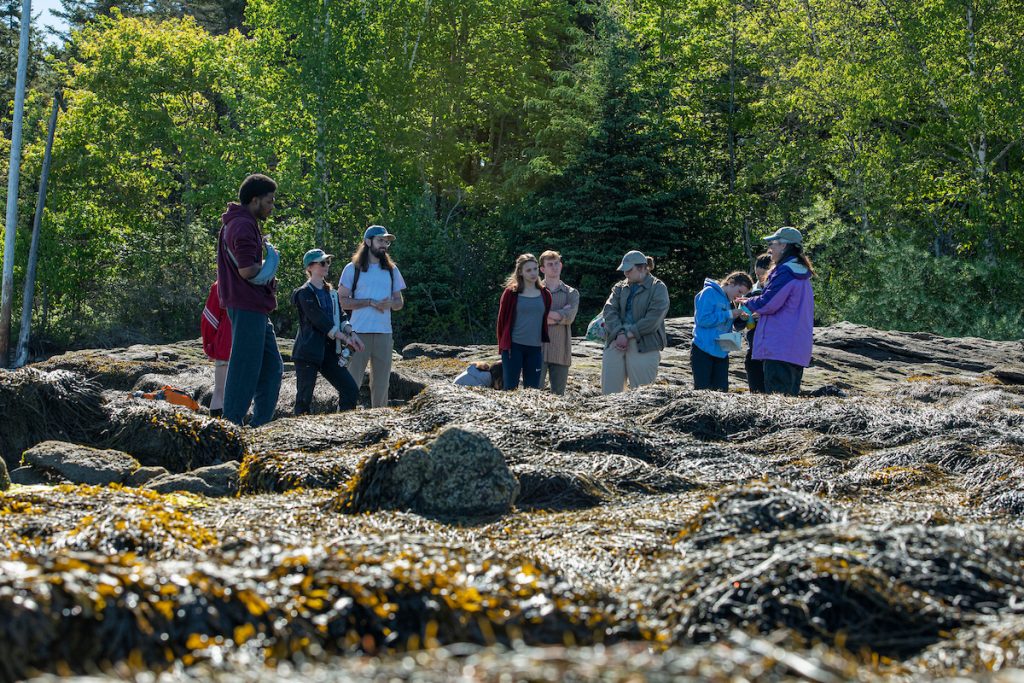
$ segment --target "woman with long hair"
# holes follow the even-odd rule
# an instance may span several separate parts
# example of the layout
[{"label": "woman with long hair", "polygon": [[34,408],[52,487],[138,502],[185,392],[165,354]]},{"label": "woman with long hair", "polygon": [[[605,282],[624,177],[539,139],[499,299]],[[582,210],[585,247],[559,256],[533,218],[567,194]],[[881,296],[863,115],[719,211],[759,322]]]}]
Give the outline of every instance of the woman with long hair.
[{"label": "woman with long hair", "polygon": [[523,386],[529,388],[539,388],[543,358],[543,342],[549,342],[547,319],[551,306],[551,295],[541,283],[538,262],[534,255],[528,253],[518,256],[514,270],[507,280],[500,301],[496,332],[502,359],[503,381],[505,391],[518,388],[521,376]]},{"label": "woman with long hair", "polygon": [[625,254],[618,268],[625,278],[614,285],[603,309],[603,319],[606,332],[604,353],[602,359],[602,393],[607,394],[623,391],[627,380],[631,389],[655,382],[660,362],[660,353],[666,346],[667,337],[664,322],[669,309],[669,296],[666,284],[651,274],[654,267],[654,259],[634,250]]},{"label": "woman with long hair", "polygon": [[803,252],[803,235],[794,227],[783,227],[764,239],[772,259],[772,266],[760,295],[739,300],[756,318],[752,359],[763,361],[765,392],[798,395],[804,368],[810,365],[813,343],[814,296],[811,282],[814,272],[810,259]]},{"label": "woman with long hair", "polygon": [[731,332],[735,320],[742,315],[742,311],[732,305],[738,298],[747,296],[753,286],[752,278],[746,272],[736,271],[717,281],[706,277],[703,287],[694,299],[694,335],[690,352],[694,389],[709,389],[728,392],[729,349],[720,342],[720,337]]}]

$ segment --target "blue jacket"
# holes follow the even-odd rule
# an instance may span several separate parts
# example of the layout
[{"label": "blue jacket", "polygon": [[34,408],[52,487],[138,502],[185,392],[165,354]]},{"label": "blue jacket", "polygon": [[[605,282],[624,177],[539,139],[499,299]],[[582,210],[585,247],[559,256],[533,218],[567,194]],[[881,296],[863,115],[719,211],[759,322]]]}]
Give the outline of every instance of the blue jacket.
[{"label": "blue jacket", "polygon": [[705,279],[704,287],[694,298],[694,335],[693,344],[710,355],[720,358],[728,358],[728,352],[722,349],[717,341],[718,336],[731,332],[733,319],[731,313],[732,305],[719,283],[711,279]]},{"label": "blue jacket", "polygon": [[812,357],[814,301],[810,271],[794,257],[774,266],[768,278],[764,290],[761,294],[748,300],[747,307],[759,315],[755,332],[752,356],[754,360],[778,360],[805,367],[809,366]]}]

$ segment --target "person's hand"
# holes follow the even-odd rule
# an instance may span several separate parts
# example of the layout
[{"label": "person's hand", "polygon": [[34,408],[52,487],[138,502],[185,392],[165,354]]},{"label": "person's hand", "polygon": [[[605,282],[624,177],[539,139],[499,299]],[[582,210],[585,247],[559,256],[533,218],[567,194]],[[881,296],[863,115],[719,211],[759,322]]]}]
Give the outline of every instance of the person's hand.
[{"label": "person's hand", "polygon": [[621,351],[627,351],[629,344],[629,340],[625,333],[620,333],[616,338],[614,344],[617,349]]},{"label": "person's hand", "polygon": [[384,312],[390,308],[392,303],[390,299],[382,299],[378,300],[371,300],[371,306],[380,312]]},{"label": "person's hand", "polygon": [[737,308],[731,310],[731,318],[734,320],[740,317],[746,318],[746,315],[741,309]]},{"label": "person's hand", "polygon": [[347,345],[357,352],[361,352],[365,349],[365,345],[359,337],[357,333],[353,332],[348,337]]},{"label": "person's hand", "polygon": [[555,311],[551,311],[548,315],[548,324],[556,324],[563,320],[564,316],[560,313]]}]

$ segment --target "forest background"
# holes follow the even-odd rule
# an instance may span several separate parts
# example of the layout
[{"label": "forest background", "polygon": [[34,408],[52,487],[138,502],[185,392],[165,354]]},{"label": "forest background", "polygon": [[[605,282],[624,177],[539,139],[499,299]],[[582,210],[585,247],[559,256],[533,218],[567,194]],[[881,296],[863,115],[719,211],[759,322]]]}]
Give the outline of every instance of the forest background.
[{"label": "forest background", "polygon": [[[583,293],[578,334],[606,297],[622,253],[635,247],[656,258],[656,274],[670,286],[673,316],[688,314],[703,278],[749,267],[764,235],[787,223],[804,229],[814,264],[818,322],[846,320],[878,327],[1004,339],[1021,337],[1024,251],[1024,6],[1017,0],[765,0],[61,0],[69,33],[48,42],[33,28],[16,256],[15,329],[51,101],[59,87],[68,106],[58,120],[42,239],[33,328],[35,351],[198,337],[199,312],[215,270],[214,250],[220,215],[247,173],[265,171],[279,182],[278,205],[267,232],[283,254],[277,329],[285,337],[297,324],[286,294],[304,280],[299,258],[314,245],[337,255],[334,279],[368,224],[381,222],[399,237],[392,251],[409,285],[406,309],[395,316],[397,342],[492,342],[500,288],[518,252],[558,249],[565,259],[564,279]],[[0,176],[7,178],[21,2],[2,0],[0,36]]]}]

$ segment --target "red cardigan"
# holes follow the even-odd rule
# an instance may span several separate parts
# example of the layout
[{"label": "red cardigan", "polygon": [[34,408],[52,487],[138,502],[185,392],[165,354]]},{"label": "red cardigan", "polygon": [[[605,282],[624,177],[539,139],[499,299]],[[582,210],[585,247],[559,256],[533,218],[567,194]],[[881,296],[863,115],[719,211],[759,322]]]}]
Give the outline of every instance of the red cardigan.
[{"label": "red cardigan", "polygon": [[[507,287],[503,292],[500,300],[496,331],[498,341],[499,351],[506,351],[511,350],[512,342],[511,338],[514,325],[518,300],[518,293]],[[540,290],[544,303],[544,314],[542,320],[542,342],[550,342],[548,332],[547,317],[551,307],[552,299],[550,292],[542,286]]]}]

